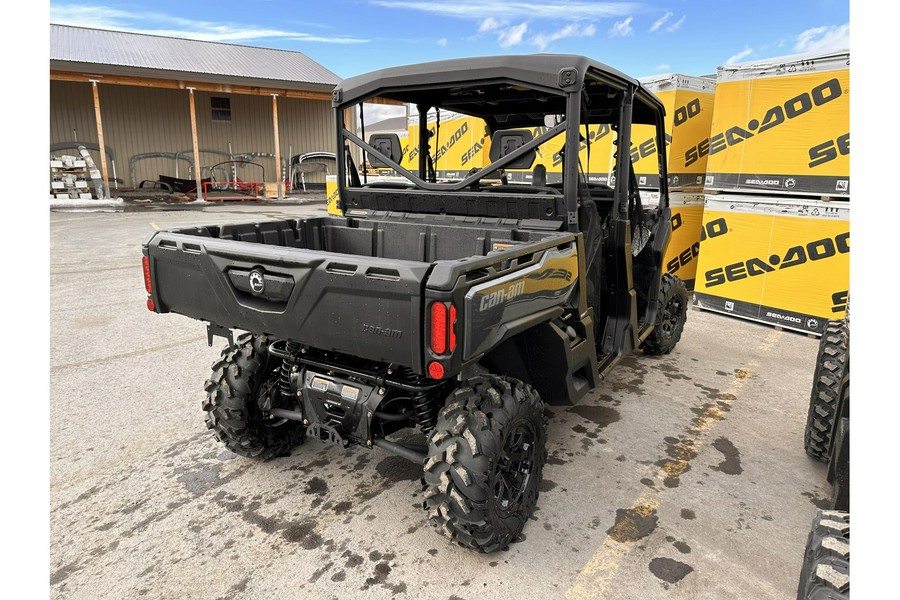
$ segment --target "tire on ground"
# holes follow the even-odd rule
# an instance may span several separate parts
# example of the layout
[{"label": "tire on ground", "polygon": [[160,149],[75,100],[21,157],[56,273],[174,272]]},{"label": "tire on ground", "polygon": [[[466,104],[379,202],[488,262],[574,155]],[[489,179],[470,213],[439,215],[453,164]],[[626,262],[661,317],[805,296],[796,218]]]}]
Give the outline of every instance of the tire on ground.
[{"label": "tire on ground", "polygon": [[833,445],[833,434],[837,410],[841,392],[841,384],[845,373],[847,352],[846,326],[844,320],[829,320],[820,341],[816,362],[804,438],[804,446],[808,455],[823,462],[828,461]]},{"label": "tire on ground", "polygon": [[258,398],[278,383],[280,361],[270,357],[268,351],[269,338],[244,333],[236,339],[234,346],[223,349],[220,360],[213,364],[211,378],[204,384],[207,397],[202,407],[206,414],[206,425],[229,450],[242,456],[263,459],[288,455],[293,448],[302,442],[305,436],[305,429],[300,422],[281,419],[265,418],[258,404]]},{"label": "tire on ground", "polygon": [[687,317],[688,303],[688,297],[686,288],[682,280],[666,272],[662,277],[658,302],[658,309],[654,329],[641,345],[643,352],[649,355],[662,355],[670,352],[680,340]]},{"label": "tire on ground", "polygon": [[850,555],[850,520],[849,513],[837,511],[819,511],[813,522],[806,546],[797,595],[798,600],[842,600],[849,599],[850,587],[849,567]]},{"label": "tire on ground", "polygon": [[433,527],[460,545],[486,553],[504,549],[519,536],[536,506],[546,453],[546,420],[543,413],[543,403],[535,389],[516,379],[489,375],[472,378],[452,393],[439,413],[436,427],[429,436],[428,457],[425,464],[423,481],[424,497],[423,506]]}]

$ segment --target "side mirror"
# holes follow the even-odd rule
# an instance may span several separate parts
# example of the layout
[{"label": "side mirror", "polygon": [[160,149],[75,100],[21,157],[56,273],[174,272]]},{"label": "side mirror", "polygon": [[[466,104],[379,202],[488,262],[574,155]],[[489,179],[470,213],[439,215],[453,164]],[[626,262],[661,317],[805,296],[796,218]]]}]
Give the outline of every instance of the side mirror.
[{"label": "side mirror", "polygon": [[[398,164],[402,161],[402,148],[400,142],[399,135],[392,133],[370,135],[369,144],[386,156]],[[389,165],[382,160],[376,155],[369,153],[367,156],[369,164],[373,167],[380,167],[389,168]]]}]

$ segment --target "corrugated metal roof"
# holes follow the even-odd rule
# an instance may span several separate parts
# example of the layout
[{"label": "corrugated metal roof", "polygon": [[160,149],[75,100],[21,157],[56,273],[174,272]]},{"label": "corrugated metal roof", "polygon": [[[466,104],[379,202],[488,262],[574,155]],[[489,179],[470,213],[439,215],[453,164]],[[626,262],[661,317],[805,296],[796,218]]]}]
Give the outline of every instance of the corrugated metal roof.
[{"label": "corrugated metal roof", "polygon": [[300,52],[115,31],[50,24],[50,56],[51,68],[71,68],[72,64],[97,66],[108,73],[111,67],[122,69],[122,73],[132,73],[140,69],[157,76],[169,73],[174,76],[193,75],[196,79],[226,83],[230,80],[278,82],[280,86],[303,88],[303,84],[332,87],[342,80],[337,75]]}]

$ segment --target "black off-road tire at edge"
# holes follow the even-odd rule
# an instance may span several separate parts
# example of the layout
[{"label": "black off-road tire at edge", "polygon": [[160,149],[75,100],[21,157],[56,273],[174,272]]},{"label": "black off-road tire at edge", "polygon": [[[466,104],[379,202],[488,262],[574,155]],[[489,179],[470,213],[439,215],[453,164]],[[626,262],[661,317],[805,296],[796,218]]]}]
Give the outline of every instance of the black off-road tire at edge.
[{"label": "black off-road tire at edge", "polygon": [[677,277],[665,272],[662,276],[658,301],[659,305],[655,325],[653,330],[640,347],[646,355],[660,355],[669,353],[680,340],[687,317],[688,305],[688,296],[686,287],[683,281]]},{"label": "black off-road tire at edge", "polygon": [[423,481],[424,497],[423,507],[432,526],[458,544],[486,553],[504,549],[520,535],[537,502],[543,467],[546,461],[546,423],[542,400],[533,387],[513,378],[486,375],[472,378],[452,393],[439,413],[436,427],[429,435],[428,456],[425,464]]},{"label": "black off-road tire at edge", "polygon": [[805,550],[797,596],[797,600],[848,600],[850,595],[850,520],[849,513],[838,511],[819,511],[813,522]]},{"label": "black off-road tire at edge", "polygon": [[207,397],[202,407],[206,414],[206,425],[229,450],[244,457],[263,459],[289,455],[291,450],[302,442],[305,436],[305,429],[300,422],[281,419],[265,418],[257,403],[259,395],[269,386],[277,386],[281,361],[270,357],[268,351],[269,340],[266,336],[242,334],[235,341],[234,346],[223,349],[220,360],[213,364],[211,378],[204,384]]},{"label": "black off-road tire at edge", "polygon": [[816,362],[804,438],[804,446],[808,455],[822,462],[828,462],[833,445],[833,435],[837,410],[841,394],[841,388],[847,362],[847,335],[845,322],[841,320],[828,320],[820,342]]}]

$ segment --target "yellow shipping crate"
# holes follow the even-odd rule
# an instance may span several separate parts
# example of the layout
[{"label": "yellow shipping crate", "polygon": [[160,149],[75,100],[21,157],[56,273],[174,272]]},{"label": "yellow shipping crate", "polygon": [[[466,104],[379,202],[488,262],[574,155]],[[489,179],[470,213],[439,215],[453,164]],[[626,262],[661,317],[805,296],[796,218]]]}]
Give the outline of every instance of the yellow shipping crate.
[{"label": "yellow shipping crate", "polygon": [[[666,272],[678,276],[685,284],[688,290],[694,290],[698,262],[705,196],[701,194],[694,194],[677,192],[670,194],[670,202],[672,233],[663,262]],[[658,204],[658,193],[644,191],[641,196],[645,203],[652,205]]]},{"label": "yellow shipping crate", "polygon": [[[667,165],[669,190],[702,191],[707,164],[707,155],[691,161],[686,159],[687,150],[709,137],[712,123],[716,84],[712,78],[695,77],[678,74],[673,74],[649,78],[641,78],[641,82],[663,102],[666,112],[664,124],[667,144]],[[653,126],[635,126],[633,133],[632,155],[639,186],[644,187],[658,188],[657,161]]]},{"label": "yellow shipping crate", "polygon": [[339,195],[336,175],[326,175],[326,185],[327,213],[340,216],[343,214],[339,207],[338,203]]},{"label": "yellow shipping crate", "polygon": [[718,195],[706,197],[694,297],[694,302],[698,307],[804,332],[822,334],[826,320],[843,318],[849,286],[849,201],[834,201],[773,199],[759,196]]},{"label": "yellow shipping crate", "polygon": [[849,113],[850,98],[849,52],[786,57],[719,68],[711,136],[685,152],[686,160],[698,160],[708,155],[705,189],[833,196],[849,196],[850,154]]},{"label": "yellow shipping crate", "polygon": [[[434,134],[429,141],[437,175],[441,178],[460,178],[473,168],[479,169],[490,163],[489,157],[490,140],[486,133],[484,120],[447,110],[441,110],[440,127],[437,127],[437,115],[433,112],[428,114],[428,127]],[[409,151],[405,153],[401,165],[417,174],[419,150],[419,114],[412,114],[408,120],[408,143]]]}]

